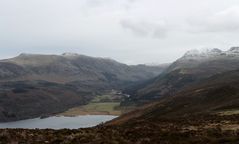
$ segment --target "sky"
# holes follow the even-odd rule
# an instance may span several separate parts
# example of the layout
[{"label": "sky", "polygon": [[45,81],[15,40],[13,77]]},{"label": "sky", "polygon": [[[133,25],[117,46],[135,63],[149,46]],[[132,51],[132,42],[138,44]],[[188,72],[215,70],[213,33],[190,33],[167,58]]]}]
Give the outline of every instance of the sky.
[{"label": "sky", "polygon": [[131,64],[156,64],[172,62],[183,55],[187,51],[191,49],[218,48],[226,50],[233,46],[239,46],[239,0],[0,0],[0,59],[17,56],[21,53],[54,54],[60,54],[66,52],[78,53],[91,56],[111,58],[124,63]]}]

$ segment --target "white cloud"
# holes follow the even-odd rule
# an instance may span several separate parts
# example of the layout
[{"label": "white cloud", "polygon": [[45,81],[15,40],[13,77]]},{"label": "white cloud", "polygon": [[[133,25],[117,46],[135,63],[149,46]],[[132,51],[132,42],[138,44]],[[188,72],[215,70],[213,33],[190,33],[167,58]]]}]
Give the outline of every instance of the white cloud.
[{"label": "white cloud", "polygon": [[193,31],[198,32],[232,32],[239,31],[239,6],[234,6],[232,7],[231,7],[208,16],[204,16],[203,18],[197,18],[199,17],[189,19],[189,24],[193,27]]},{"label": "white cloud", "polygon": [[147,37],[149,36],[155,38],[164,38],[166,35],[168,30],[166,26],[166,22],[163,20],[155,22],[143,21],[134,21],[127,19],[128,20],[124,19],[126,20],[121,20],[121,22],[120,23],[123,28],[129,30],[133,33],[138,36]]},{"label": "white cloud", "polygon": [[124,8],[129,9],[131,5],[137,1],[140,1],[138,0],[84,0],[84,2],[88,5],[86,6],[93,7],[112,7],[110,8],[120,7]]},{"label": "white cloud", "polygon": [[[159,63],[170,62],[182,55],[186,50],[203,46],[210,47],[227,48],[233,45],[239,45],[238,37],[239,31],[238,7],[234,7],[239,4],[239,0],[166,0],[71,0],[0,0],[0,59],[9,56],[13,56],[23,52],[34,53],[62,53],[66,51],[101,57],[109,57],[123,62],[142,63],[148,63],[155,62]],[[186,19],[192,16],[190,25]],[[187,29],[192,29],[195,33],[189,33]]]}]

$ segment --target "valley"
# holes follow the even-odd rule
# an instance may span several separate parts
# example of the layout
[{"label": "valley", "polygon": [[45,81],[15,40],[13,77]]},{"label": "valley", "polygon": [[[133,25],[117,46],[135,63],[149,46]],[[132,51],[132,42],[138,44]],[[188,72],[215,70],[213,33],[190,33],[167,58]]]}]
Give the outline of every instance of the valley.
[{"label": "valley", "polygon": [[[71,110],[71,114],[79,112],[80,113],[102,113],[106,114],[110,113],[119,115],[120,111],[113,108],[118,105],[121,100],[120,97],[114,96],[114,99],[111,99],[111,95],[107,97],[100,97],[103,103],[94,103],[99,95],[103,95],[106,91],[110,91],[113,89],[120,92],[124,88],[154,77],[161,73],[168,65],[151,66],[141,65],[130,66],[111,59],[90,57],[84,55],[63,53],[65,54],[59,55],[22,54],[16,57],[4,60],[0,60],[0,122],[4,122],[35,118],[40,117],[46,117],[60,113],[79,106],[81,110],[77,109]],[[113,103],[104,105],[107,99],[115,103]],[[84,110],[81,109],[83,105],[89,105],[84,107]],[[95,110],[99,108],[102,110]]]},{"label": "valley", "polygon": [[[110,68],[106,71],[100,71],[97,79],[79,80],[62,83],[39,80],[3,82],[1,86],[2,91],[1,100],[2,120],[5,121],[28,118],[20,116],[27,116],[31,118],[48,114],[48,116],[64,116],[74,118],[78,116],[99,115],[114,115],[118,117],[93,127],[69,130],[69,129],[54,130],[52,129],[0,129],[0,142],[7,143],[14,143],[16,142],[29,144],[33,143],[92,143],[99,144],[103,143],[142,144],[168,144],[166,143],[174,144],[229,143],[237,143],[239,136],[239,72],[239,48],[235,47],[225,51],[221,51],[217,49],[212,49],[205,52],[200,52],[190,51],[167,67],[157,75],[153,77],[148,75],[155,73],[155,68],[149,73],[131,72],[127,70],[124,74],[130,73],[135,78],[125,81],[128,76],[123,76],[120,72],[117,76]],[[50,109],[42,109],[46,103],[50,105]],[[138,66],[137,70],[142,70],[142,66]],[[41,110],[36,112],[35,108]],[[28,112],[32,112],[30,116]],[[14,135],[14,139],[10,139]]]}]

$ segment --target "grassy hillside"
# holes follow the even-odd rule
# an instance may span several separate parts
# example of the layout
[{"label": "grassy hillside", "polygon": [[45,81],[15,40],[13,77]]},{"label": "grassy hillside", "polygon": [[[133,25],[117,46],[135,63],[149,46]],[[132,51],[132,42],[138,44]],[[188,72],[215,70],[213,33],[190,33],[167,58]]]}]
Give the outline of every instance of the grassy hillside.
[{"label": "grassy hillside", "polygon": [[122,114],[121,110],[120,110],[116,108],[120,106],[120,103],[118,102],[107,102],[103,103],[90,103],[86,105],[73,108],[70,109],[58,115],[69,116],[87,115],[120,115]]},{"label": "grassy hillside", "polygon": [[[126,121],[130,119],[135,117],[150,118],[157,118],[164,117],[172,118],[186,115],[203,114],[214,114],[222,111],[235,110],[239,110],[239,72],[237,69],[236,71],[232,71],[216,75],[204,80],[199,83],[192,85],[177,93],[170,97],[167,96],[163,97],[158,101],[144,106],[137,110],[119,118],[118,121]],[[129,116],[129,119],[126,118]]]},{"label": "grassy hillside", "polygon": [[91,94],[89,93],[77,91],[74,86],[52,83],[44,81],[19,81],[17,82],[0,83],[0,122],[7,121],[13,121],[23,119],[33,118],[43,116],[47,116],[52,114],[61,112],[73,107],[80,105],[87,104],[92,98]]}]

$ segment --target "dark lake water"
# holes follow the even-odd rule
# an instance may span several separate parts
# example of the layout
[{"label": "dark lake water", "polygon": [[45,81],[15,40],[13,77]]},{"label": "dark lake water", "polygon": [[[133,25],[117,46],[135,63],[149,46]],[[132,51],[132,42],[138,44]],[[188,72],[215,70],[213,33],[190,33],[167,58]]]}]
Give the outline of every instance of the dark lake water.
[{"label": "dark lake water", "polygon": [[53,129],[61,129],[65,128],[72,129],[83,128],[92,127],[97,125],[103,122],[109,121],[117,117],[118,116],[100,115],[84,115],[86,116],[68,117],[50,117],[42,119],[38,118],[25,120],[17,121],[14,122],[0,123],[0,128],[20,128],[33,129],[37,128],[42,129],[48,128]]}]

